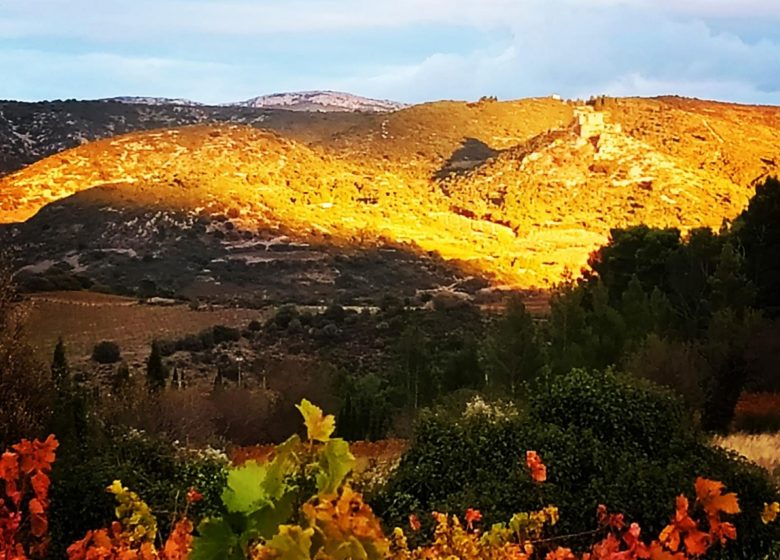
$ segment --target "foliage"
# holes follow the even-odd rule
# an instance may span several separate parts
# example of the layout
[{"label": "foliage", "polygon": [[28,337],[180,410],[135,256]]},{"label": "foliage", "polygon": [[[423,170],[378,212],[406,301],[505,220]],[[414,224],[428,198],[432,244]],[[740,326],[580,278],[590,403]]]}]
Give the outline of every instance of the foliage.
[{"label": "foliage", "polygon": [[35,353],[26,341],[24,325],[24,306],[17,301],[17,294],[10,269],[7,268],[0,254],[0,392],[2,403],[0,427],[0,450],[23,437],[43,435],[46,427],[50,422],[53,389],[50,374],[34,357]]},{"label": "foliage", "polygon": [[768,178],[764,183],[757,186],[755,195],[750,201],[747,208],[735,221],[733,229],[735,237],[744,251],[746,260],[746,270],[749,278],[757,288],[757,306],[772,317],[777,317],[780,310],[780,240],[780,223],[778,219],[780,212],[780,181],[776,178]]},{"label": "foliage", "polygon": [[484,347],[484,353],[489,386],[507,389],[511,397],[515,397],[535,379],[545,364],[538,333],[532,318],[519,298],[511,298],[505,312],[489,332]]},{"label": "foliage", "polygon": [[306,442],[296,435],[276,447],[273,458],[263,464],[251,461],[229,470],[226,485],[222,495],[223,515],[205,520],[199,527],[192,554],[193,560],[236,558],[382,558],[388,547],[378,522],[360,496],[343,484],[355,461],[345,440],[331,438],[335,425],[335,419],[304,399],[298,407],[304,419],[307,433]]},{"label": "foliage", "polygon": [[115,512],[117,520],[107,529],[91,530],[87,532],[84,538],[73,543],[67,549],[68,560],[118,559],[127,560],[185,560],[189,555],[191,548],[193,527],[187,516],[187,507],[175,523],[165,542],[159,550],[155,546],[155,541],[158,537],[156,520],[147,504],[135,493],[124,487],[120,481],[116,479],[107,490],[116,497],[117,505]]},{"label": "foliage", "polygon": [[49,543],[48,526],[49,493],[50,481],[49,475],[58,445],[56,438],[51,435],[44,441],[23,439],[0,457],[0,480],[3,484],[3,490],[0,494],[0,558],[11,560],[24,560],[28,558],[45,558]]},{"label": "foliage", "polygon": [[84,445],[63,447],[52,474],[52,552],[60,558],[68,545],[94,527],[108,527],[114,517],[113,498],[104,490],[118,479],[143,496],[157,516],[160,529],[166,535],[175,521],[174,512],[181,510],[188,488],[195,487],[205,496],[189,510],[193,520],[216,512],[225,478],[225,458],[210,452],[193,452],[181,449],[142,433],[121,427],[91,437]]},{"label": "foliage", "polygon": [[391,396],[391,391],[384,379],[374,374],[367,374],[360,376],[347,376],[341,382],[338,391],[341,396],[341,404],[337,415],[339,435],[350,441],[359,440],[369,440],[373,441],[384,438],[387,434],[392,417]]},{"label": "foliage", "polygon": [[116,342],[110,341],[101,341],[94,346],[92,354],[92,359],[101,364],[113,364],[121,360],[121,351],[119,346]]},{"label": "foliage", "polygon": [[151,350],[147,363],[146,375],[147,385],[150,392],[156,392],[164,389],[170,373],[164,364],[162,359],[162,355],[159,343],[156,341],[152,341]]},{"label": "foliage", "polygon": [[[601,502],[624,513],[651,533],[660,533],[671,502],[694,482],[694,473],[722,481],[741,495],[746,511],[757,511],[765,501],[776,500],[779,496],[765,472],[712,447],[695,431],[680,400],[658,388],[618,374],[576,371],[541,384],[539,392],[530,399],[528,413],[502,414],[472,412],[456,418],[435,413],[425,414],[416,425],[414,441],[385,487],[371,503],[390,525],[401,525],[411,511],[424,519],[426,511],[461,512],[470,506],[481,511],[487,526],[510,517],[516,512],[533,510],[551,503],[558,507],[562,517],[554,532],[574,534],[591,530],[592,510]],[[758,558],[767,553],[775,534],[756,523],[757,516],[742,516],[734,522],[743,537],[729,552],[733,558]],[[535,484],[528,470],[517,467],[527,459],[517,450],[536,449],[548,466],[548,484]]]}]

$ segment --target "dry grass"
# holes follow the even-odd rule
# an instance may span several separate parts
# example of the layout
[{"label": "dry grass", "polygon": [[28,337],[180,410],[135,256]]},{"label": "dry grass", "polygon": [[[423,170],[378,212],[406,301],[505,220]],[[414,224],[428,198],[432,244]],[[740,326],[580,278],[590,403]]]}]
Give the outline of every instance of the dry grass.
[{"label": "dry grass", "polygon": [[716,437],[713,442],[722,448],[734,451],[746,457],[769,471],[780,483],[780,432],[769,434],[750,434],[738,433],[723,437]]},{"label": "dry grass", "polygon": [[258,310],[223,308],[193,311],[185,305],[165,307],[140,304],[134,299],[90,293],[65,292],[59,293],[36,294],[30,300],[27,322],[30,341],[42,359],[48,360],[58,337],[62,336],[69,354],[73,358],[88,356],[96,343],[102,340],[112,340],[118,343],[125,358],[131,360],[137,354],[146,357],[150,342],[156,338],[173,338],[196,332],[218,324],[234,327],[244,327],[253,319],[259,319],[262,313]]}]

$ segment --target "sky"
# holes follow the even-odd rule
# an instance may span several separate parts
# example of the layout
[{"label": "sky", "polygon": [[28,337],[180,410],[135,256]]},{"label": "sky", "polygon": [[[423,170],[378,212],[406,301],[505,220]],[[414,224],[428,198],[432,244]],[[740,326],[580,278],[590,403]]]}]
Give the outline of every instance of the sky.
[{"label": "sky", "polygon": [[0,100],[87,99],[126,95],[178,97],[209,103],[237,101],[273,92],[326,89],[411,103],[442,99],[475,99],[487,94],[506,99],[557,94],[567,98],[587,98],[593,95],[646,96],[669,94],[742,102],[780,105],[780,0],[123,0],[0,0]]}]

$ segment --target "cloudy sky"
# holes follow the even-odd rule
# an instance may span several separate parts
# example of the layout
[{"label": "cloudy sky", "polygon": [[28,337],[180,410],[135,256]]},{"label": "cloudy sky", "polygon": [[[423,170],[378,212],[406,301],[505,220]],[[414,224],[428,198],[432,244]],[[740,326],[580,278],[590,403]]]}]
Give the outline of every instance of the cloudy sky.
[{"label": "cloudy sky", "polygon": [[474,99],[486,94],[509,98],[558,94],[574,98],[599,94],[626,95],[672,94],[755,103],[780,104],[780,0],[0,0],[0,98],[29,100],[102,97],[128,95],[183,97],[205,102],[226,102],[278,91],[330,89],[408,102],[438,99]]}]

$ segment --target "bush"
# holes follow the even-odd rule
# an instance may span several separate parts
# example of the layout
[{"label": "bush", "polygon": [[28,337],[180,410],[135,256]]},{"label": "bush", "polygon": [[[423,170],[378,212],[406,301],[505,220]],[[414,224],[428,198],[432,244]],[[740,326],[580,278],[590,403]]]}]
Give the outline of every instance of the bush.
[{"label": "bush", "polygon": [[213,327],[213,335],[214,343],[218,344],[226,342],[234,342],[240,340],[241,336],[239,329],[225,326],[223,325],[217,325]]},{"label": "bush", "polygon": [[291,304],[287,304],[280,307],[276,312],[272,320],[272,321],[278,328],[286,329],[291,321],[299,315],[297,307]]},{"label": "bush", "polygon": [[343,323],[346,316],[346,312],[344,308],[340,305],[336,304],[331,304],[323,311],[322,316],[327,320],[339,324]]},{"label": "bush", "polygon": [[101,364],[111,364],[119,362],[121,359],[121,351],[119,346],[116,342],[110,341],[102,341],[94,346],[91,359]]},{"label": "bush", "polygon": [[50,512],[52,543],[51,558],[64,557],[64,549],[75,540],[83,537],[87,530],[108,525],[114,518],[115,499],[104,490],[116,479],[137,491],[158,515],[159,526],[165,530],[172,525],[175,512],[183,510],[185,493],[192,486],[204,495],[204,500],[191,509],[195,519],[216,513],[224,480],[225,461],[208,453],[194,454],[182,451],[138,432],[124,433],[125,429],[103,435],[100,441],[92,441],[87,449],[62,447],[59,451],[52,475],[51,504]]},{"label": "bush", "polygon": [[[689,424],[681,401],[658,388],[610,373],[598,374],[576,371],[552,381],[542,393],[532,397],[529,411],[519,412],[516,408],[487,406],[475,407],[457,417],[433,412],[423,415],[417,425],[412,445],[386,486],[372,502],[388,525],[402,524],[409,514],[433,511],[460,513],[471,507],[481,510],[486,527],[515,513],[554,504],[560,508],[561,522],[556,527],[557,535],[592,530],[595,511],[600,502],[640,524],[644,534],[657,534],[669,520],[670,506],[677,495],[687,492],[698,475],[723,481],[729,489],[738,492],[744,513],[736,519],[740,540],[728,549],[727,558],[760,558],[767,553],[768,543],[778,530],[761,526],[758,514],[763,504],[779,498],[764,472],[709,446]],[[532,481],[524,464],[526,450],[537,450],[548,467],[548,482],[540,487]]]}]

